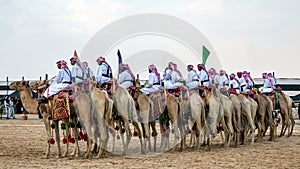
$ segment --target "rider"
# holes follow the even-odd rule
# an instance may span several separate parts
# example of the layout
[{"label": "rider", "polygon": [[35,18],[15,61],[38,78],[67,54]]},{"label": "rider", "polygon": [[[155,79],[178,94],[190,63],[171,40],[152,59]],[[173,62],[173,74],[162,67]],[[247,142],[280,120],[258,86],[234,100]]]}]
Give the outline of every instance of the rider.
[{"label": "rider", "polygon": [[119,77],[117,81],[117,82],[119,85],[120,86],[127,89],[130,87],[134,85],[135,79],[135,78],[128,64],[122,64],[121,67],[121,71],[122,71],[119,75]]},{"label": "rider", "polygon": [[200,71],[199,77],[200,83],[200,85],[208,87],[206,86],[210,86],[209,76],[207,71],[206,70],[205,66],[202,64],[198,64],[197,66],[199,71]]},{"label": "rider", "polygon": [[227,91],[229,84],[229,79],[227,74],[225,70],[221,70],[219,71],[220,75],[220,88],[218,89],[225,88]]},{"label": "rider", "polygon": [[268,74],[266,73],[262,73],[262,76],[264,80],[263,85],[260,89],[259,89],[261,93],[269,93],[273,91],[272,82],[272,80],[268,78]]},{"label": "rider", "polygon": [[67,62],[63,60],[61,60],[57,62],[56,63],[59,70],[58,74],[55,78],[55,79],[51,84],[45,91],[43,95],[47,98],[55,94],[56,94],[62,90],[72,87],[72,74],[67,65]]},{"label": "rider", "polygon": [[[184,80],[181,73],[177,68],[177,65],[174,63],[169,61],[168,66],[165,70],[163,75],[164,79],[164,87],[167,89],[175,89],[183,86],[183,80]],[[167,69],[171,70],[167,73]]]},{"label": "rider", "polygon": [[79,58],[78,57],[76,50],[74,51],[74,55],[73,58],[72,56],[70,60],[72,67],[73,65],[72,70],[72,82],[73,82],[77,85],[81,83],[87,78],[86,73],[87,75],[85,67],[82,64]]},{"label": "rider", "polygon": [[187,69],[189,73],[188,72],[188,77],[186,81],[186,86],[187,86],[189,90],[197,88],[199,85],[199,77],[196,71],[193,69],[194,67],[193,65],[189,65],[188,64]]},{"label": "rider", "polygon": [[214,68],[210,68],[208,72],[209,74],[210,84],[213,85],[214,85],[218,88],[220,88],[220,77],[219,75]]},{"label": "rider", "polygon": [[235,74],[233,73],[231,74],[230,75],[229,85],[231,89],[235,89],[236,93],[239,94],[240,92],[240,81],[239,83],[238,79],[235,78]]},{"label": "rider", "polygon": [[149,71],[149,79],[147,84],[141,89],[139,90],[143,93],[147,95],[148,95],[161,89],[160,80],[160,74],[158,72],[156,67],[152,64],[148,67]]},{"label": "rider", "polygon": [[240,83],[240,90],[241,92],[245,92],[245,91],[247,88],[247,83],[244,78],[243,74],[240,70],[238,73],[237,71],[237,76]]},{"label": "rider", "polygon": [[277,84],[276,78],[271,74],[273,73],[268,73],[268,78],[271,79],[273,85],[276,86]]},{"label": "rider", "polygon": [[87,74],[87,78],[89,78],[94,81],[95,81],[95,77],[93,72],[91,68],[88,66],[88,62],[84,61],[83,63],[82,61],[82,64],[84,67]]},{"label": "rider", "polygon": [[98,57],[97,60],[96,60],[99,66],[98,67],[96,77],[96,81],[101,85],[106,82],[110,81],[110,78],[112,78],[112,71],[110,65],[106,62],[104,57],[100,56],[102,57]]}]

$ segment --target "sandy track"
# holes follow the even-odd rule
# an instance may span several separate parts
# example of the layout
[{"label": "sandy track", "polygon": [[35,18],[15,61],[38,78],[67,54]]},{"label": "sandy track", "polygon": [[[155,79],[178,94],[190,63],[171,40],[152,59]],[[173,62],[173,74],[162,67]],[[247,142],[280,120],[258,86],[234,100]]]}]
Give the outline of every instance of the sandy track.
[{"label": "sandy track", "polygon": [[[263,142],[257,143],[253,145],[243,145],[238,148],[232,147],[226,150],[220,145],[218,140],[214,141],[212,151],[208,152],[203,149],[199,150],[194,150],[190,148],[186,148],[182,153],[177,150],[173,150],[163,153],[156,154],[149,152],[147,156],[143,156],[137,153],[138,158],[126,157],[110,154],[106,158],[98,159],[91,158],[89,159],[84,159],[83,154],[86,148],[86,142],[80,141],[81,156],[77,158],[72,157],[56,159],[56,144],[51,147],[50,159],[41,159],[45,152],[46,144],[45,130],[43,124],[40,120],[0,120],[0,168],[300,168],[299,158],[300,148],[300,126],[296,124],[293,137],[285,137],[279,138],[274,142],[267,141],[268,137],[264,138]],[[129,149],[134,152],[139,150],[138,140],[135,137],[130,144]],[[70,147],[72,152],[73,145]],[[118,143],[116,152],[118,151]]]}]

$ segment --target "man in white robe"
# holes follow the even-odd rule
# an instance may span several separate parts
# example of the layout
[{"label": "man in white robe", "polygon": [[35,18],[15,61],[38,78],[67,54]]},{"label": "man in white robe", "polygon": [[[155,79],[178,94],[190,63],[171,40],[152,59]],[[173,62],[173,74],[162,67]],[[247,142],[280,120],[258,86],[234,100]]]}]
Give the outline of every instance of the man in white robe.
[{"label": "man in white robe", "polygon": [[43,95],[43,96],[47,98],[58,93],[59,92],[67,88],[71,88],[72,86],[72,74],[67,65],[66,61],[62,60],[56,63],[59,70],[59,71],[53,82],[50,85],[45,91]]},{"label": "man in white robe", "polygon": [[127,89],[132,86],[133,86],[133,82],[135,81],[135,78],[133,74],[130,69],[129,65],[127,64],[122,64],[121,67],[121,71],[122,71],[119,75],[119,77],[117,81],[118,85],[122,87]]},{"label": "man in white robe", "polygon": [[206,86],[206,87],[210,86],[209,76],[207,71],[206,70],[205,66],[202,64],[198,64],[197,67],[200,73],[199,72],[200,85]]},{"label": "man in white robe", "polygon": [[99,66],[98,67],[96,75],[96,81],[101,85],[106,82],[110,81],[110,78],[112,78],[112,72],[111,68],[107,62],[106,62],[104,57],[100,57],[96,60]]},{"label": "man in white robe", "polygon": [[147,95],[148,95],[161,89],[160,79],[160,75],[157,70],[155,66],[153,64],[148,67],[149,71],[149,79],[147,84],[141,89],[139,90],[143,93]]},{"label": "man in white robe", "polygon": [[189,90],[194,89],[198,87],[200,83],[199,84],[199,80],[200,82],[199,77],[196,71],[196,69],[195,71],[193,65],[188,65],[187,67],[188,73],[188,77],[186,81],[186,86],[187,86]]}]

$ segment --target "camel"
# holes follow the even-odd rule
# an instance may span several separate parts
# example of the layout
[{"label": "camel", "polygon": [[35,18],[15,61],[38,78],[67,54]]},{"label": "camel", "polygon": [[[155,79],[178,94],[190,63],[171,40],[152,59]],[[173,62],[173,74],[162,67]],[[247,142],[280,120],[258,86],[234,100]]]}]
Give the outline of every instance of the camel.
[{"label": "camel", "polygon": [[[267,95],[263,94],[257,94],[259,110],[259,112],[261,120],[260,121],[262,126],[263,132],[263,133],[258,132],[258,139],[262,138],[265,134],[268,128],[269,126],[270,128],[270,141],[275,141],[275,139],[277,134],[276,130],[277,132],[276,126],[274,122],[272,112],[273,114],[273,104],[271,100]],[[262,110],[262,108],[263,110],[265,105],[266,107],[266,111]],[[266,112],[264,115],[263,112]]]},{"label": "camel", "polygon": [[[217,93],[216,96],[212,93],[207,91],[209,90],[205,87],[203,93],[204,91],[204,98],[202,98],[204,101],[206,109],[208,107],[206,114],[206,123],[204,129],[205,127],[204,138],[208,137],[207,138],[206,142],[207,140],[208,151],[210,151],[211,147],[212,139],[216,136],[217,132],[217,125],[220,123],[226,132],[226,125],[224,119],[224,113],[223,106],[221,103],[220,97]],[[215,90],[217,89],[212,89]]]},{"label": "camel", "polygon": [[232,102],[233,106],[233,111],[232,120],[234,131],[235,146],[239,146],[240,139],[242,128],[241,118],[242,112],[242,105],[240,100],[237,95],[233,94],[229,94],[229,97]]},{"label": "camel", "polygon": [[[287,103],[288,107],[289,117],[291,124],[291,128],[290,133],[287,133],[291,136],[293,134],[293,130],[295,123],[295,121],[293,117],[292,111],[292,107],[293,101],[290,97],[290,96],[286,94],[283,96],[285,96]],[[284,132],[283,135],[285,134]]]},{"label": "camel", "polygon": [[221,94],[219,90],[216,91],[218,92],[220,99],[221,103],[223,107],[224,113],[224,118],[226,126],[225,127],[225,138],[224,145],[227,149],[230,145],[230,142],[232,138],[234,130],[233,128],[232,121],[233,116],[234,106],[232,102],[229,98],[230,97],[224,96],[226,95]]},{"label": "camel", "polygon": [[[33,114],[38,114],[38,100],[33,99],[32,96],[32,90],[29,85],[29,81],[15,81],[10,84],[10,88],[18,91],[19,92],[22,103],[26,111]],[[50,124],[53,104],[53,100],[51,101],[50,101],[46,104],[42,104],[40,107],[40,111],[43,118],[43,120],[45,127],[47,135],[47,147],[46,152],[44,158],[49,158],[50,152],[50,143],[49,141],[51,137],[51,131]],[[60,139],[59,130],[58,120],[53,120],[53,124],[55,125],[55,136],[58,149],[57,152],[57,158],[61,157]],[[79,156],[78,135],[77,131],[76,129],[74,133],[75,143],[75,149],[73,153],[71,155]],[[69,144],[67,141],[66,145],[65,150],[63,157],[67,157]],[[75,128],[77,123],[76,121],[76,117],[75,115],[71,113],[71,119],[74,124],[75,122]],[[64,125],[66,126],[66,135],[68,138],[70,134],[69,131],[68,125]],[[67,119],[63,119],[64,124],[68,124],[69,120],[69,118],[65,118]],[[70,105],[70,111],[74,113],[74,107]]]},{"label": "camel", "polygon": [[204,121],[202,122],[205,118],[205,113],[204,104],[198,92],[199,91],[192,90],[188,90],[190,91],[187,91],[189,95],[188,99],[183,99],[182,102],[182,109],[184,120],[188,122],[188,119],[190,119],[192,125],[195,125],[191,128],[198,132],[198,136],[196,142],[196,146],[198,150],[200,147],[202,128],[203,127],[205,122]]},{"label": "camel", "polygon": [[142,139],[142,134],[140,128],[138,124],[138,118],[136,110],[134,101],[127,90],[127,89],[121,87],[117,84],[115,79],[112,79],[112,97],[114,108],[117,114],[119,126],[120,126],[124,127],[127,137],[126,142],[125,144],[124,137],[124,132],[121,132],[121,135],[123,147],[123,155],[126,155],[127,151],[132,135],[129,125],[130,121],[131,121],[138,133],[138,136],[140,141],[141,149],[141,153],[145,155]]},{"label": "camel", "polygon": [[97,152],[96,159],[104,156],[108,140],[108,129],[107,122],[109,122],[112,117],[111,113],[112,109],[112,100],[109,99],[106,91],[101,90],[97,88],[92,88],[90,93],[80,92],[74,99],[74,104],[77,115],[79,117],[80,121],[88,136],[88,142],[87,151],[84,158],[89,158],[91,152],[92,146],[91,142],[97,145]]},{"label": "camel", "polygon": [[[250,101],[251,117],[254,123],[255,120],[254,120],[258,110],[258,105],[256,101],[250,97],[248,97],[246,98]],[[250,131],[249,135],[250,133],[251,135],[251,143],[249,144],[254,144],[255,138],[255,127],[254,129],[250,127],[252,126],[250,125],[246,125],[245,128],[244,136],[243,136],[246,142],[248,139],[248,131]]]},{"label": "camel", "polygon": [[[287,129],[288,130],[288,134],[287,137],[289,137],[293,131],[293,129],[295,122],[292,116],[292,100],[289,96],[285,94],[282,94],[279,92],[274,95],[270,96],[269,96],[272,101],[273,99],[273,104],[274,108],[276,108],[280,109],[280,111],[282,118],[282,127],[279,137],[284,136],[284,135]],[[278,105],[276,99],[276,98],[276,94],[278,97]],[[292,129],[290,128],[291,126],[292,124]]]}]

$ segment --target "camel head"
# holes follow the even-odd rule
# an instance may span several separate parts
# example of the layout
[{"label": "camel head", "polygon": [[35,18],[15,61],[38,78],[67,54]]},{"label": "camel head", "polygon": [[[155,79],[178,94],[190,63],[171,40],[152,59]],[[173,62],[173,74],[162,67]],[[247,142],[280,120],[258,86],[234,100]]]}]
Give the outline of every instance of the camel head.
[{"label": "camel head", "polygon": [[15,81],[10,84],[10,89],[18,90],[18,91],[23,89],[30,88],[29,83],[29,81]]}]

